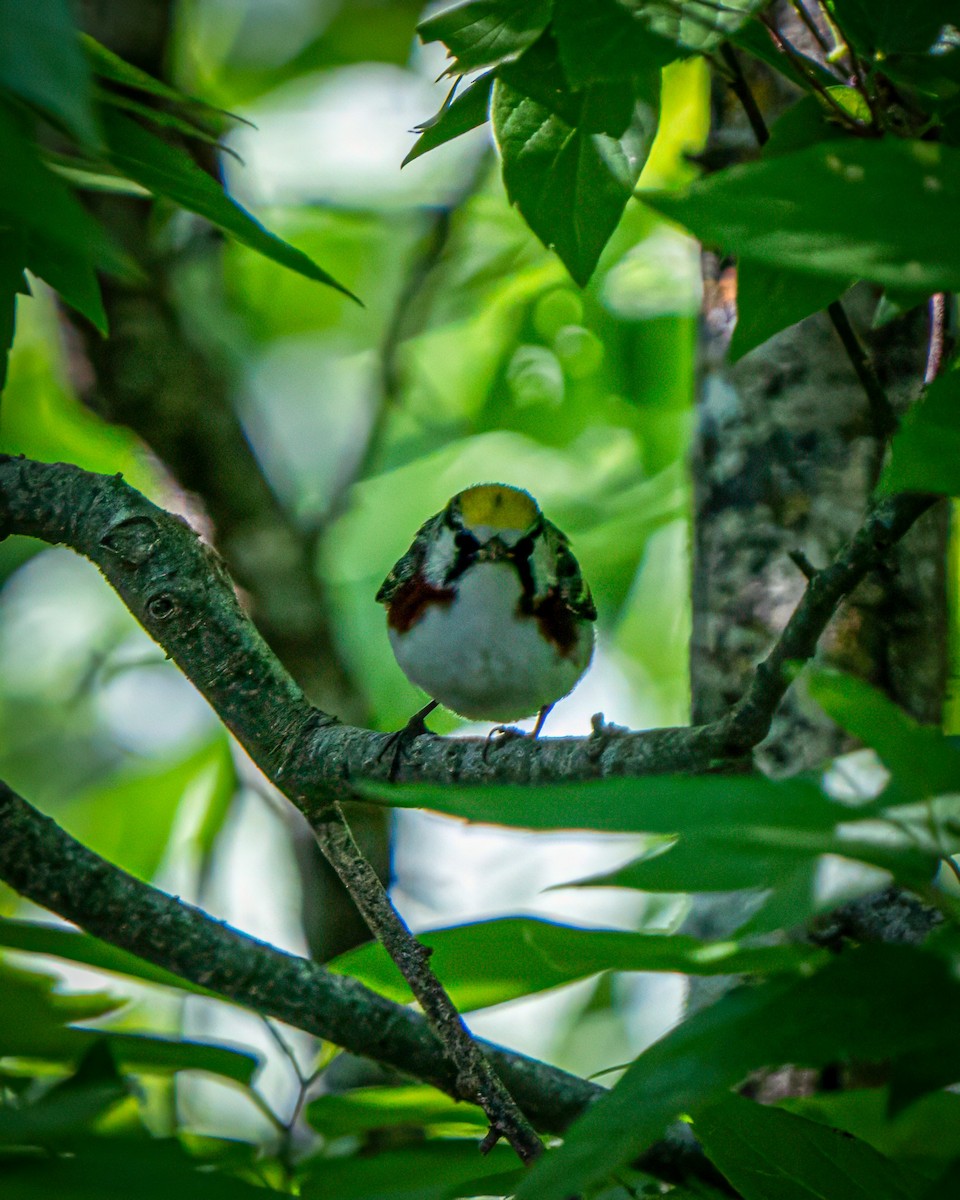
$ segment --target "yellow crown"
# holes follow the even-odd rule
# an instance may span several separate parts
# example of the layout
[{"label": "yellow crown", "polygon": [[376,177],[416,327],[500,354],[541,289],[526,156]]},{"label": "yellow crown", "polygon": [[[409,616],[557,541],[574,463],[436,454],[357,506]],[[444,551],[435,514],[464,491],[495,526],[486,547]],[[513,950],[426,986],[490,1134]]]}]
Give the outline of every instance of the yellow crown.
[{"label": "yellow crown", "polygon": [[501,484],[479,484],[462,491],[455,499],[459,504],[461,516],[465,526],[470,527],[485,526],[497,529],[512,529],[525,530],[534,524],[539,514],[537,503],[529,493],[521,489]]}]

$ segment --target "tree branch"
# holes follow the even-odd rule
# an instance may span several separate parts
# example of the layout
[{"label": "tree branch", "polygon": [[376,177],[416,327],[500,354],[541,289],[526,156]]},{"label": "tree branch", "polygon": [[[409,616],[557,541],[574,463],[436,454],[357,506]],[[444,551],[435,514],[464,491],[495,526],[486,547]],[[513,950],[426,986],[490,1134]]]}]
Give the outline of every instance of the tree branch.
[{"label": "tree branch", "polygon": [[[20,893],[98,937],[211,991],[380,1063],[414,1075],[460,1100],[475,1100],[463,1088],[456,1069],[425,1019],[412,1009],[382,997],[355,980],[266,944],[139,880],[89,850],[0,782],[0,878]],[[533,1121],[544,1130],[561,1133],[604,1088],[525,1056],[478,1042]]]},{"label": "tree branch", "polygon": [[117,477],[94,476],[68,464],[45,465],[0,455],[0,473],[19,482],[0,502],[0,533],[24,532],[54,543],[64,542],[96,562],[134,615],[194,682],[272,781],[311,821],[329,861],[345,884],[376,935],[391,931],[385,944],[445,1046],[473,1100],[489,1115],[494,1136],[504,1136],[526,1163],[542,1150],[539,1139],[470,1036],[451,1001],[430,969],[421,947],[401,922],[376,874],[357,849],[337,801],[352,799],[343,782],[320,776],[309,781],[309,805],[285,769],[297,736],[337,720],[312,708],[240,607],[222,563],[183,520],[163,512]]},{"label": "tree branch", "polygon": [[[359,982],[260,941],[139,880],[93,853],[0,782],[0,877],[18,892],[103,940],[225,998],[429,1083],[456,1099],[470,1100],[443,1046],[421,1015],[368,989]],[[482,1041],[476,1042],[532,1122],[545,1132],[563,1133],[606,1089],[537,1060]],[[651,1145],[637,1166],[668,1183],[684,1183],[699,1178],[717,1184],[716,1172],[690,1140],[674,1138]]]},{"label": "tree branch", "polygon": [[[866,394],[876,435],[882,443],[897,429],[898,421],[869,357],[859,339],[840,300],[836,300],[827,306],[827,313],[860,384]],[[728,43],[721,46],[721,56],[730,73],[729,83],[743,109],[759,146],[763,147],[769,139],[769,129],[734,50]],[[781,35],[765,20],[769,31],[777,39]],[[788,44],[781,40],[776,43],[780,49],[787,53]],[[830,99],[829,94],[816,86],[814,90]]]},{"label": "tree branch", "polygon": [[[333,784],[338,790],[335,800],[349,798],[349,782],[360,777],[388,782],[392,764],[379,758],[387,735],[346,725],[311,705],[240,608],[222,563],[182,520],[164,512],[117,477],[95,475],[70,464],[46,464],[0,454],[0,535],[17,533],[67,545],[96,564],[146,631],[158,642],[205,697],[270,780],[311,820],[328,818]],[[612,776],[704,771],[741,757],[762,740],[792,676],[788,665],[807,660],[839,605],[938,497],[905,493],[879,502],[831,565],[814,576],[767,659],[759,665],[745,697],[724,717],[708,724],[609,735],[601,729],[588,737],[515,739],[489,753],[486,738],[420,737],[397,765],[397,781],[459,783],[581,781]]]}]

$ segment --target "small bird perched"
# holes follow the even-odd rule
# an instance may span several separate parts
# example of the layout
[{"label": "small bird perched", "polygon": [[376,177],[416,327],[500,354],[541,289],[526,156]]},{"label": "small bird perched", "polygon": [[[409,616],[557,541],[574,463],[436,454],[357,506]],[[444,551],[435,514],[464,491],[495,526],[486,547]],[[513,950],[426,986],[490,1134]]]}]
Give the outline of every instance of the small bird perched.
[{"label": "small bird perched", "polygon": [[565,535],[543,516],[536,501],[525,490],[501,484],[478,484],[455,495],[442,511],[422,524],[411,546],[388,575],[375,598],[387,607],[388,634],[397,662],[408,678],[433,698],[407,725],[407,735],[425,732],[423,718],[440,704],[467,718],[506,722],[538,711],[535,737],[554,703],[570,692],[589,666],[593,652],[596,608]]}]

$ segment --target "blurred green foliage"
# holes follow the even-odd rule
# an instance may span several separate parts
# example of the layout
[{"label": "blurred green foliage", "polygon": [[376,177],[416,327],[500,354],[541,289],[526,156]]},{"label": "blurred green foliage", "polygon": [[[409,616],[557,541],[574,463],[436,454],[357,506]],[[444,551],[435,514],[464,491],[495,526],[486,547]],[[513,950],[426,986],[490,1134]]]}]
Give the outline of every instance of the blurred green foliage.
[{"label": "blurred green foliage", "polygon": [[[739,354],[866,278],[887,286],[898,308],[960,282],[954,215],[960,195],[957,32],[947,7],[830,1],[829,11],[862,60],[847,82],[774,52],[753,3],[477,0],[427,16],[405,0],[180,0],[172,51],[173,91],[74,34],[67,0],[39,0],[32,6],[0,5],[0,151],[20,182],[0,184],[0,335],[12,347],[0,414],[0,450],[115,473],[202,526],[202,508],[130,434],[92,412],[87,363],[59,316],[53,292],[105,330],[96,269],[133,270],[80,202],[89,189],[151,192],[184,330],[219,359],[259,467],[315,553],[350,683],[382,730],[399,726],[421,699],[395,666],[374,592],[421,522],[463,486],[490,478],[527,487],[570,537],[600,609],[595,672],[551,720],[585,733],[594,707],[629,726],[683,724],[688,716],[690,484],[686,467],[696,369],[699,252],[686,229],[744,259]],[[933,878],[958,850],[956,747],[853,680],[825,673],[810,677],[809,696],[875,752],[862,786],[846,796],[836,780],[646,779],[553,789],[409,790],[391,804],[544,833],[555,885],[605,927],[588,929],[538,917],[476,918],[537,903],[534,838],[505,833],[473,884],[467,852],[448,843],[463,907],[443,912],[441,873],[397,881],[412,911],[429,914],[438,972],[466,1009],[544,994],[554,1009],[496,1009],[489,1025],[588,1072],[629,1067],[622,1082],[523,1183],[505,1146],[477,1155],[477,1112],[415,1084],[337,1092],[337,1050],[299,1042],[82,934],[50,928],[8,891],[0,892],[0,1195],[242,1195],[254,1189],[345,1197],[564,1196],[579,1189],[614,1200],[662,1189],[628,1165],[677,1115],[687,1114],[708,1155],[745,1200],[850,1195],[932,1197],[956,1175],[958,1115],[943,1087],[960,1077],[953,1041],[957,897]],[[300,952],[289,831],[212,714],[85,563],[12,537],[0,544],[0,775],[108,860]],[[807,88],[758,162],[696,178],[709,123],[708,59],[724,45],[741,47]],[[925,948],[884,947],[829,957],[785,933],[892,879],[942,908],[944,925]],[[896,437],[883,485],[957,491],[955,373],[936,383]],[[883,1084],[767,1109],[727,1094],[752,1071],[780,1062],[832,1065],[886,1062]],[[714,942],[674,934],[690,894],[747,888],[753,908],[735,935]],[[679,1015],[679,995],[656,990],[664,977],[737,974],[750,981],[646,1049]],[[334,964],[401,1001],[407,996],[378,947],[363,947]],[[226,138],[225,191],[164,135],[204,144]],[[191,212],[233,235],[216,259],[191,251]]]}]

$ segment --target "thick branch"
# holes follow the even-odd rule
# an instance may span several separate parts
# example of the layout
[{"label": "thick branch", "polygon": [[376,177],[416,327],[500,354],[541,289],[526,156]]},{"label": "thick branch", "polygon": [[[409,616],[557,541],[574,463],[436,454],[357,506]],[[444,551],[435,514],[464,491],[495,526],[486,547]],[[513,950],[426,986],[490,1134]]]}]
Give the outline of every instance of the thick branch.
[{"label": "thick branch", "polygon": [[[311,706],[242,611],[221,563],[183,521],[162,511],[117,477],[97,476],[69,464],[46,464],[0,455],[0,534],[19,533],[66,545],[94,561],[134,615],[204,695],[271,781],[310,818],[328,811],[331,784],[343,785],[356,778],[387,780],[392,763],[380,760],[385,735],[347,725]],[[807,660],[838,606],[937,498],[906,493],[879,503],[831,566],[815,576],[767,660],[759,666],[746,696],[730,714],[707,725],[575,738],[517,739],[489,754],[485,739],[420,738],[397,766],[397,780],[447,783],[580,781],[610,776],[704,771],[743,755],[766,735],[774,712],[789,684],[788,663]]]},{"label": "thick branch", "polygon": [[292,741],[335,719],[313,709],[240,608],[223,566],[183,521],[161,511],[117,477],[92,476],[69,464],[50,466],[5,457],[0,460],[0,476],[10,469],[26,490],[14,488],[8,503],[0,503],[0,532],[15,530],[69,545],[96,561],[133,613],[196,684],[270,778],[314,823],[325,852],[344,883],[363,883],[350,893],[376,935],[392,930],[386,945],[444,1044],[472,1100],[485,1108],[496,1136],[504,1136],[526,1162],[542,1149],[539,1140],[473,1041],[409,932],[401,924],[382,885],[357,850],[335,799],[350,798],[341,784],[334,796],[330,777],[312,777],[307,798],[299,793],[297,778],[284,771]]},{"label": "thick branch", "polygon": [[[107,942],[235,1002],[436,1086],[456,1099],[468,1099],[444,1048],[421,1015],[368,989],[357,981],[253,938],[140,881],[91,852],[0,782],[0,878],[25,896]],[[483,1042],[477,1044],[537,1128],[561,1134],[605,1089],[538,1060]],[[651,1145],[637,1165],[666,1182],[682,1184],[698,1178],[716,1186],[722,1182],[698,1148],[685,1137],[672,1138]]]},{"label": "thick branch", "polygon": [[[348,1050],[423,1079],[458,1099],[475,1099],[461,1088],[456,1069],[424,1018],[411,1009],[388,1000],[350,978],[261,942],[138,880],[92,853],[0,782],[0,878],[23,895],[95,935],[204,988],[329,1041]],[[540,1062],[484,1043],[478,1043],[533,1121],[544,1130],[561,1133],[604,1089]]]}]

